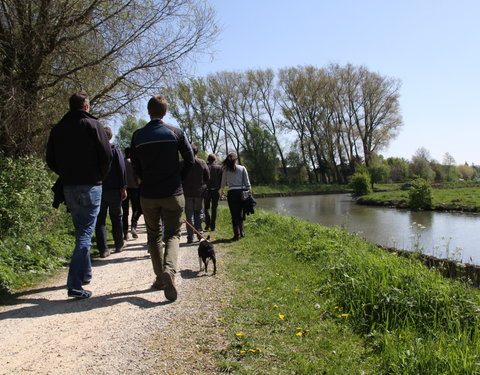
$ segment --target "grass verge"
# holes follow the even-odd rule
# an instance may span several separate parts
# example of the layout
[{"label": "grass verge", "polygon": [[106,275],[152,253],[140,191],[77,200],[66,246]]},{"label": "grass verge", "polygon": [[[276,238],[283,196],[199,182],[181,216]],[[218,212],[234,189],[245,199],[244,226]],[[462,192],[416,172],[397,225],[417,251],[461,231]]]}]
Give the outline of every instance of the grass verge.
[{"label": "grass verge", "polygon": [[[459,282],[445,279],[434,270],[429,270],[418,262],[387,253],[362,239],[334,228],[326,228],[300,220],[258,210],[254,215],[247,218],[246,228],[247,237],[238,242],[229,244],[227,271],[235,284],[235,293],[220,319],[228,335],[229,345],[219,356],[220,371],[240,374],[480,374],[480,343],[478,329],[480,298],[479,291]],[[230,237],[228,209],[222,208],[220,212],[219,236]]]}]

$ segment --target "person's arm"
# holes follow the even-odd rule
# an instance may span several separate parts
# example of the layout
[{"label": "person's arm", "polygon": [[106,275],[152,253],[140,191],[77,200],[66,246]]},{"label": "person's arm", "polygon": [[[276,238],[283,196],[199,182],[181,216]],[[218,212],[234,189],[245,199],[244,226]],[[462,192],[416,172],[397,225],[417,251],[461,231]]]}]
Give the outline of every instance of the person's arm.
[{"label": "person's arm", "polygon": [[248,172],[245,166],[243,170],[243,175],[245,186],[247,189],[251,191],[251,185],[249,179]]},{"label": "person's arm", "polygon": [[120,181],[122,201],[123,199],[124,201],[127,197],[127,187],[126,168],[124,158],[122,152],[117,148],[116,147],[120,176],[119,175]]},{"label": "person's arm", "polygon": [[132,136],[130,147],[130,156],[131,164],[137,179],[137,183],[140,183],[142,178],[142,172],[140,160],[139,160],[137,151],[136,147],[135,138],[137,131],[135,131]]},{"label": "person's arm", "polygon": [[223,198],[224,196],[224,189],[226,185],[226,170],[223,170],[222,168],[222,175],[220,187],[219,194],[220,192],[220,197]]},{"label": "person's arm", "polygon": [[181,170],[181,175],[183,181],[185,179],[185,177],[194,165],[194,155],[190,144],[187,140],[183,132],[179,138],[179,148],[178,148],[182,156],[183,160],[183,167]]}]

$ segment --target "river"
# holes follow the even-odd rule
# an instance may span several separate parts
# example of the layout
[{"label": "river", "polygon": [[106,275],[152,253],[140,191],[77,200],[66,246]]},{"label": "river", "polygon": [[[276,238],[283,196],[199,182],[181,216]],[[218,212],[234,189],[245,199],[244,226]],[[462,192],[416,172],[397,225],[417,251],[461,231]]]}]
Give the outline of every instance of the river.
[{"label": "river", "polygon": [[449,213],[428,211],[416,212],[398,209],[357,205],[348,194],[331,194],[327,195],[316,195],[289,197],[257,198],[257,207],[277,212],[287,216],[295,216],[309,221],[327,226],[341,226],[348,231],[357,233],[372,242],[384,246],[407,250],[418,250],[425,254],[441,257],[468,263],[480,265],[480,215],[464,213]]}]

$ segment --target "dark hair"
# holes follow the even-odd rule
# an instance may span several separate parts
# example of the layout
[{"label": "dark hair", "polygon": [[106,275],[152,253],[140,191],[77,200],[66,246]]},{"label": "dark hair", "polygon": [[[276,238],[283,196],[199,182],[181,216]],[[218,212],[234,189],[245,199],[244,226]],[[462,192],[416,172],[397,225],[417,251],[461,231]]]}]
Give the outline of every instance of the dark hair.
[{"label": "dark hair", "polygon": [[113,136],[113,134],[111,128],[107,126],[106,127],[105,125],[104,130],[109,140],[111,140]]},{"label": "dark hair", "polygon": [[163,118],[167,112],[168,107],[168,103],[166,99],[166,98],[161,95],[156,95],[151,98],[148,103],[147,108],[150,116],[156,117]]},{"label": "dark hair", "polygon": [[83,108],[87,103],[89,106],[89,99],[88,95],[84,92],[78,92],[74,94],[69,98],[69,102],[70,110],[83,109]]},{"label": "dark hair", "polygon": [[194,155],[197,155],[198,151],[198,146],[194,144],[191,144],[191,147]]},{"label": "dark hair", "polygon": [[215,162],[216,159],[216,155],[212,153],[213,154],[209,154],[207,158],[208,162],[211,163]]},{"label": "dark hair", "polygon": [[234,171],[236,170],[236,163],[238,158],[236,153],[232,152],[230,153],[229,153],[222,163],[225,168],[229,170]]}]

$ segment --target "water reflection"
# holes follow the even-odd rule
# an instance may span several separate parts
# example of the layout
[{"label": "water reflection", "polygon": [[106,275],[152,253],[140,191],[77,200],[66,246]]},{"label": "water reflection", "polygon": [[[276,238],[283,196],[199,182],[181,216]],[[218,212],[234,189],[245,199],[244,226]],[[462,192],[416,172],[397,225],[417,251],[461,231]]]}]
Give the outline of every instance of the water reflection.
[{"label": "water reflection", "polygon": [[477,248],[480,241],[480,217],[476,214],[444,213],[427,211],[421,212],[355,205],[349,195],[341,194],[326,195],[291,197],[267,198],[257,199],[257,207],[268,210],[272,210],[287,216],[294,216],[327,226],[341,226],[352,232],[358,233],[372,242],[386,246],[390,246],[408,250],[419,250],[427,254],[454,259],[468,263],[480,264],[480,253]]}]

